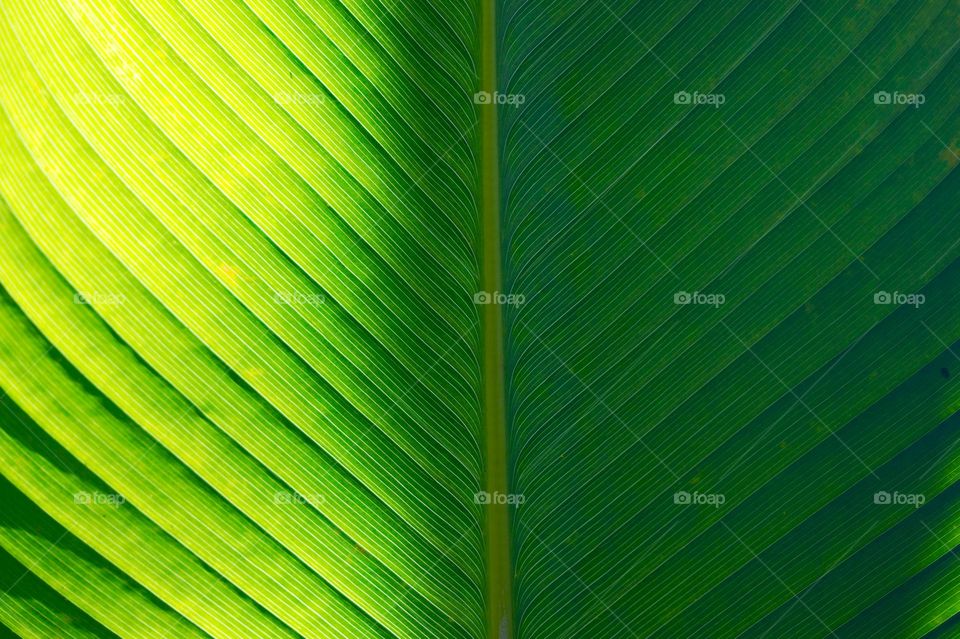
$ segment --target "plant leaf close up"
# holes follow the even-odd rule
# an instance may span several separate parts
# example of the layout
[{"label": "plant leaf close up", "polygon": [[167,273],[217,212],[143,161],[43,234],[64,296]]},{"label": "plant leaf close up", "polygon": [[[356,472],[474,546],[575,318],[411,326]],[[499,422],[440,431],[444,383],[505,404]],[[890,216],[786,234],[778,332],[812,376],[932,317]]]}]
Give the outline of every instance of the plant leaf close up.
[{"label": "plant leaf close up", "polygon": [[960,637],[960,491],[960,172],[960,3],[956,0],[673,0],[499,0],[4,0],[0,5],[0,495],[0,627],[15,637],[297,638]]}]

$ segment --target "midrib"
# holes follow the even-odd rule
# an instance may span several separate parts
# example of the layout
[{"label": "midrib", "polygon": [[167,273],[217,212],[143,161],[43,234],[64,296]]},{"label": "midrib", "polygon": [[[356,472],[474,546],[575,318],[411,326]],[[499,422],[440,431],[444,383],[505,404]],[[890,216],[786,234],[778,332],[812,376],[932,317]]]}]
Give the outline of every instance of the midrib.
[{"label": "midrib", "polygon": [[[503,321],[500,304],[488,303],[480,307],[481,313],[484,379],[484,435],[485,461],[484,490],[491,495],[508,493],[507,476],[507,441],[504,380]],[[497,108],[495,102],[480,106],[481,174],[481,290],[491,293],[502,290],[501,263]],[[488,639],[513,638],[512,580],[510,548],[509,505],[492,502],[484,507],[487,581],[486,586],[486,632]],[[480,90],[493,95],[497,89],[496,68],[496,0],[480,0],[481,11]]]}]

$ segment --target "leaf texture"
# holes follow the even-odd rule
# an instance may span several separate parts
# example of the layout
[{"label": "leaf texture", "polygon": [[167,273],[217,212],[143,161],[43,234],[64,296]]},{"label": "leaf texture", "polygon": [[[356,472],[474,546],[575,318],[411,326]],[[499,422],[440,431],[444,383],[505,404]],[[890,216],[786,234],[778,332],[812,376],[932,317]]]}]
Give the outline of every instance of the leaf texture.
[{"label": "leaf texture", "polygon": [[[501,24],[503,92],[526,97],[521,107],[503,110],[507,285],[529,301],[508,318],[512,470],[516,491],[529,497],[514,519],[519,637],[923,636],[958,612],[948,573],[956,569],[954,523],[956,367],[957,186],[957,3],[946,2],[599,3],[588,8],[547,1],[511,5]],[[873,295],[884,290],[924,294],[923,306],[877,305]],[[924,495],[923,508],[874,504],[879,491]],[[875,92],[924,95],[922,109],[876,103]]]},{"label": "leaf texture", "polygon": [[949,637],[958,636],[960,403],[960,2],[953,0],[514,1],[510,0],[4,0],[0,7],[0,421],[0,624],[12,637],[304,638]]},{"label": "leaf texture", "polygon": [[[429,48],[413,47],[405,29],[412,16],[364,4],[118,2],[4,3],[2,56],[11,73],[2,86],[4,344],[3,389],[24,415],[4,438],[8,493],[23,494],[87,548],[89,569],[139,582],[151,606],[184,626],[183,636],[476,636],[481,633],[483,573],[478,507],[472,501],[480,482],[478,328],[471,293],[477,287],[477,175],[473,105],[461,98],[475,79],[473,9],[437,7],[416,17],[433,21]],[[417,60],[441,66],[458,95],[436,103],[425,97]],[[3,545],[21,564],[29,559],[23,522],[11,517]],[[103,627],[140,637],[106,610],[86,608]],[[75,605],[79,594],[66,582],[50,584]],[[95,503],[103,495],[122,495],[122,506]],[[94,504],[74,503],[75,494],[93,495]]]}]

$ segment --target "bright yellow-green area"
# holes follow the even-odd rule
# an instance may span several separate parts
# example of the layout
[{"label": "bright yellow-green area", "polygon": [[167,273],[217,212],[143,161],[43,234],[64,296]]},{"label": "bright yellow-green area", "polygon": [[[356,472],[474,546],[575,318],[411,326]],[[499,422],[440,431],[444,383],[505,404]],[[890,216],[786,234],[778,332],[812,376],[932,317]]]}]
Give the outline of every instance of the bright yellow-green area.
[{"label": "bright yellow-green area", "polygon": [[[0,13],[0,136],[0,220],[3,242],[0,252],[0,387],[17,412],[3,422],[4,491],[17,506],[0,523],[4,559],[34,572],[37,591],[83,611],[76,634],[137,633],[115,600],[76,591],[81,579],[54,575],[39,558],[33,522],[91,552],[78,559],[62,554],[65,567],[97,567],[89,588],[128,592],[129,615],[190,634],[218,637],[479,637],[484,633],[485,567],[482,511],[474,501],[483,473],[480,329],[472,297],[479,280],[475,71],[476,15],[452,4],[383,11],[364,2],[178,2],[171,0],[5,2]],[[6,599],[0,621],[21,628],[46,609]],[[73,493],[123,495],[122,506],[97,510],[71,497]],[[431,32],[432,44],[410,47],[409,32]]]}]

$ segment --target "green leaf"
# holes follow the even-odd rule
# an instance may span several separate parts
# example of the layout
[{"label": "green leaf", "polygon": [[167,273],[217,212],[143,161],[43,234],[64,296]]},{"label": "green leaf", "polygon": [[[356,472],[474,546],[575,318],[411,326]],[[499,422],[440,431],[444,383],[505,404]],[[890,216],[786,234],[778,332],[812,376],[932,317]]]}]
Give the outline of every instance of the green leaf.
[{"label": "green leaf", "polygon": [[955,0],[732,0],[721,2],[394,0],[6,0],[0,11],[0,366],[0,627],[18,637],[592,638],[635,637],[949,637],[957,633],[960,529],[960,287],[960,3]]},{"label": "green leaf", "polygon": [[[957,611],[954,596],[920,575],[955,546],[952,519],[932,514],[953,504],[953,431],[956,316],[957,131],[956,3],[661,3],[604,2],[592,11],[571,9],[560,14],[518,7],[504,29],[510,78],[503,91],[526,96],[523,108],[505,111],[504,155],[510,162],[504,221],[511,250],[507,286],[531,300],[512,318],[510,350],[514,490],[529,496],[515,519],[519,637],[665,636],[920,636]],[[918,510],[872,503],[875,492],[922,493],[928,502]],[[927,302],[919,308],[873,304],[877,291],[922,292]],[[874,103],[874,91],[924,94],[922,109]],[[870,605],[891,607],[887,623],[871,623]],[[910,597],[928,598],[915,617]]]}]

